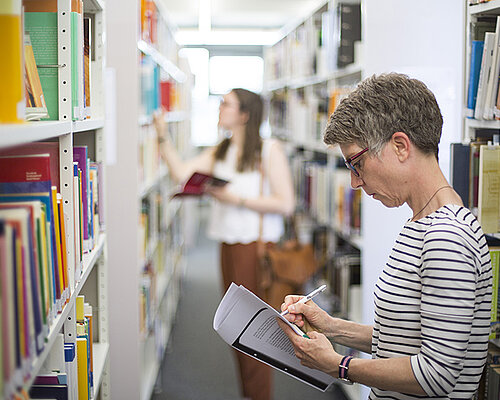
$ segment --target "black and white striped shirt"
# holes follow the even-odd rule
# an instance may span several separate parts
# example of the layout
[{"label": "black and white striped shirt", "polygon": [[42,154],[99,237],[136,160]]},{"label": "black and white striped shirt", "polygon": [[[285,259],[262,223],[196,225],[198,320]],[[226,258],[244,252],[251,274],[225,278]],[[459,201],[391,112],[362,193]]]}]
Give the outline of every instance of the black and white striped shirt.
[{"label": "black and white striped shirt", "polygon": [[[436,399],[470,399],[477,389],[487,354],[492,286],[492,275],[489,251],[483,232],[478,222],[468,209],[455,205],[448,205],[415,222],[407,222],[400,233],[375,287],[375,316],[372,341],[372,358],[386,358],[411,356],[411,367],[416,378],[429,397]],[[423,397],[379,390],[373,387],[369,399],[414,399]]]}]

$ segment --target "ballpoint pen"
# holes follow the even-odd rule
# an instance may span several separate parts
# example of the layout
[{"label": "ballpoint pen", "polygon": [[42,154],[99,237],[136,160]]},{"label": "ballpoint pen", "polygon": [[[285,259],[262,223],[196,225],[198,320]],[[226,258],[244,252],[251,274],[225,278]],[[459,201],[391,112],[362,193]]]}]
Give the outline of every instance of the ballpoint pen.
[{"label": "ballpoint pen", "polygon": [[[320,293],[326,289],[326,284],[323,285],[314,290],[310,293],[295,303],[293,304],[301,304],[306,302],[310,300]],[[284,316],[288,314],[289,313],[288,309],[281,313],[281,316]]]}]

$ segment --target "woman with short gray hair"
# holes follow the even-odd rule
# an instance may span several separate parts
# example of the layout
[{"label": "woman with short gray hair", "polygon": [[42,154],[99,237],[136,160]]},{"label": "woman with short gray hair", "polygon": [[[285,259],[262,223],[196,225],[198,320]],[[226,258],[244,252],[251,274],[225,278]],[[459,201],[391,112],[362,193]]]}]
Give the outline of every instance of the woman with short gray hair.
[{"label": "woman with short gray hair", "polygon": [[[391,73],[371,77],[363,81],[338,107],[330,118],[324,137],[326,145],[339,145],[351,174],[351,185],[389,207],[398,207],[407,203],[414,215],[404,225],[376,284],[374,295],[375,312],[373,325],[363,325],[330,316],[313,302],[295,304],[301,296],[286,296],[282,309],[289,309],[288,319],[302,328],[307,321],[313,330],[307,332],[310,339],[301,338],[283,323],[279,324],[289,337],[302,364],[323,371],[348,382],[357,382],[371,387],[370,399],[456,398],[471,399],[477,390],[487,354],[492,284],[491,263],[487,243],[478,221],[463,205],[460,197],[447,182],[439,166],[437,156],[443,120],[434,95],[422,82],[400,74]],[[371,354],[371,359],[344,357],[335,352],[329,340]]]}]

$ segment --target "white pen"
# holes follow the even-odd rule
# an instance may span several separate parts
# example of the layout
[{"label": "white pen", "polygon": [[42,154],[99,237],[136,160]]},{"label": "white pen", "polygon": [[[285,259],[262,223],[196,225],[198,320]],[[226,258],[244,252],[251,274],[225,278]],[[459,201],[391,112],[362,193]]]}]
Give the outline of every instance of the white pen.
[{"label": "white pen", "polygon": [[[325,284],[321,286],[314,290],[310,293],[304,297],[297,302],[293,304],[301,304],[306,302],[310,300],[320,293],[326,289],[327,285]],[[281,316],[284,316],[288,314],[289,313],[288,309],[281,313]]]}]

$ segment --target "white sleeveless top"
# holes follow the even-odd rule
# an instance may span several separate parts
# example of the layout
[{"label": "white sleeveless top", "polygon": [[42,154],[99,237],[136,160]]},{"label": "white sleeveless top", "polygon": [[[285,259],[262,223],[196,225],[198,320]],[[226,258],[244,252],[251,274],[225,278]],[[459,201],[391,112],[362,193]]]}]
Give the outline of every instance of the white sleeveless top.
[{"label": "white sleeveless top", "polygon": [[[259,239],[259,213],[244,207],[220,202],[212,199],[210,220],[207,233],[209,238],[230,244],[240,243],[245,245]],[[217,160],[214,167],[214,175],[229,181],[227,189],[243,198],[255,198],[260,196],[260,186],[261,174],[259,170],[247,170],[243,172],[237,172],[237,148],[235,144],[230,144],[224,160]],[[263,229],[262,240],[266,242],[278,242],[283,233],[283,217],[279,214],[265,213],[263,219]],[[268,168],[270,149],[274,141],[271,139],[263,140],[262,157],[264,164],[264,173],[263,196],[270,195],[270,187],[266,172]]]}]

